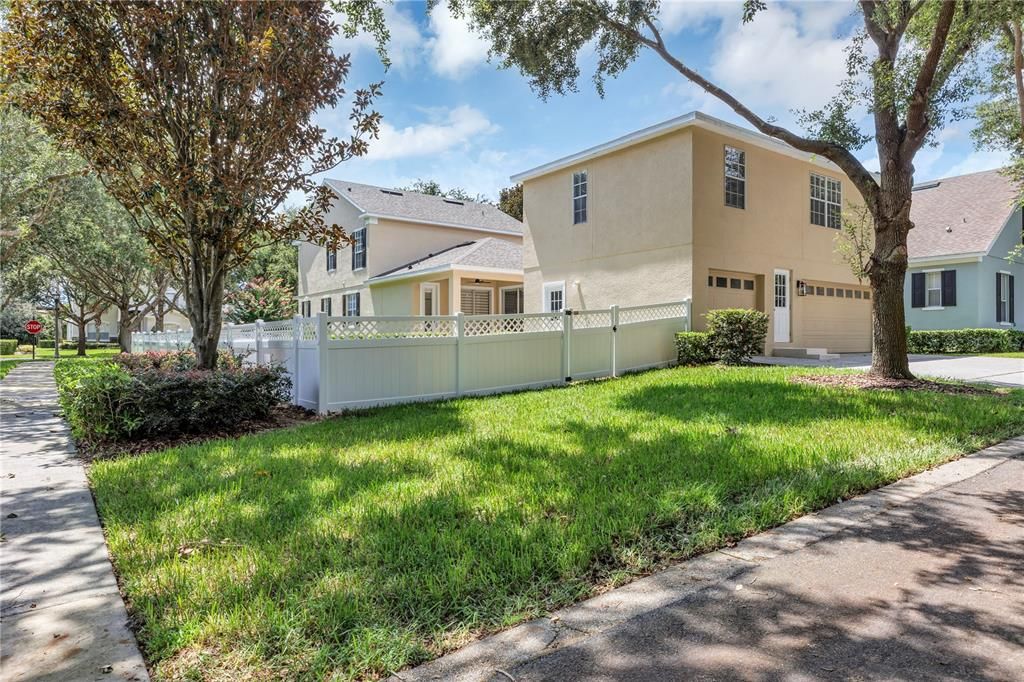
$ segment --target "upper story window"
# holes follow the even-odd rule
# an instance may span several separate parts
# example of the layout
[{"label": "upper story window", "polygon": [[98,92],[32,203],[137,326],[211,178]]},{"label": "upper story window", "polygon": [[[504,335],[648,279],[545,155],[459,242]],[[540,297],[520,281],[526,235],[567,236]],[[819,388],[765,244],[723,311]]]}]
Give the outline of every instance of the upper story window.
[{"label": "upper story window", "polygon": [[358,270],[366,267],[366,254],[367,246],[366,227],[353,231],[352,235],[353,239],[352,250],[352,270]]},{"label": "upper story window", "polygon": [[725,178],[724,182],[725,196],[725,206],[745,209],[745,152],[732,147],[725,146]]},{"label": "upper story window", "polygon": [[587,223],[588,174],[586,170],[573,173],[573,224]]},{"label": "upper story window", "polygon": [[337,249],[327,248],[326,268],[328,272],[334,272],[337,268]]},{"label": "upper story window", "polygon": [[841,208],[842,204],[841,187],[841,182],[832,178],[812,173],[810,177],[810,215],[812,224],[838,229],[841,227]]}]

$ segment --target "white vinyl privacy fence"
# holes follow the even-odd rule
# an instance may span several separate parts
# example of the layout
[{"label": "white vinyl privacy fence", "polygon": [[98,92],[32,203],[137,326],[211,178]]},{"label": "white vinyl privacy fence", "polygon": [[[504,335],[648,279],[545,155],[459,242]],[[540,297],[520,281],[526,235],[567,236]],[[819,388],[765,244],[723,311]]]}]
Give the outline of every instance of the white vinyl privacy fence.
[{"label": "white vinyl privacy fence", "polygon": [[[294,403],[323,413],[378,405],[510,391],[561,384],[573,380],[609,376],[674,363],[676,356],[674,333],[690,329],[690,301],[654,305],[547,313],[496,315],[330,317],[322,313],[318,317],[224,326],[220,344],[254,364],[283,364],[292,378]],[[191,331],[177,332],[135,332],[132,337],[132,352],[184,349],[190,346]]]}]

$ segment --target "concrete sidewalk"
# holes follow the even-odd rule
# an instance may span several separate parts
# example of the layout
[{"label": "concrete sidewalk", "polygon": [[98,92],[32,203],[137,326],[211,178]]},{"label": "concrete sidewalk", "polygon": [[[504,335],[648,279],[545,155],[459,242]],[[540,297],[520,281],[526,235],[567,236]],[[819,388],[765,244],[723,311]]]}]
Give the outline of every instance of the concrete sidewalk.
[{"label": "concrete sidewalk", "polygon": [[1024,671],[1024,438],[1018,438],[797,520],[723,550],[706,555],[479,642],[423,666],[396,674],[400,680],[728,680],[1022,680]]},{"label": "concrete sidewalk", "polygon": [[8,682],[19,680],[149,680],[147,670],[127,623],[128,617],[116,583],[82,463],[75,456],[67,425],[59,416],[52,362],[26,362],[15,368],[0,383],[0,501],[3,540],[0,546],[0,678]]}]

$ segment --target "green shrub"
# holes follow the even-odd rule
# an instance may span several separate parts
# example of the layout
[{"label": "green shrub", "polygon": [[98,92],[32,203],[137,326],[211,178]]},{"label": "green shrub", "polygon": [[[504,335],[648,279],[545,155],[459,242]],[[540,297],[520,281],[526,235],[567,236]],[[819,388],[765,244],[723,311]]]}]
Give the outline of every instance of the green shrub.
[{"label": "green shrub", "polygon": [[1020,339],[1024,337],[1024,333],[1017,330],[987,329],[931,330],[913,330],[908,335],[908,352],[918,354],[964,354],[1010,352],[1019,348]]},{"label": "green shrub", "polygon": [[762,353],[767,333],[768,317],[764,312],[746,309],[723,309],[709,311],[706,315],[711,354],[723,363],[733,365],[741,364],[751,357]]},{"label": "green shrub", "polygon": [[11,355],[16,352],[18,345],[18,339],[0,339],[0,355]]},{"label": "green shrub", "polygon": [[1016,329],[1005,330],[1010,339],[1011,351],[1024,351],[1024,330]]},{"label": "green shrub", "polygon": [[[85,345],[87,350],[113,348],[117,348],[119,344],[111,342],[103,342],[87,341]],[[78,350],[78,341],[62,341],[60,345],[61,350]],[[42,339],[38,341],[38,348],[43,349],[54,349],[54,339]]]},{"label": "green shrub", "polygon": [[679,364],[688,365],[698,365],[710,363],[714,361],[710,346],[710,335],[706,332],[678,332],[676,336],[676,345]]},{"label": "green shrub", "polygon": [[274,406],[288,399],[291,383],[283,367],[257,367],[228,362],[212,371],[194,369],[194,355],[190,360],[187,353],[154,353],[135,361],[135,356],[122,355],[112,360],[70,359],[59,362],[55,371],[62,407],[77,438],[90,442],[104,442],[218,432],[235,428],[246,421],[267,418]]}]

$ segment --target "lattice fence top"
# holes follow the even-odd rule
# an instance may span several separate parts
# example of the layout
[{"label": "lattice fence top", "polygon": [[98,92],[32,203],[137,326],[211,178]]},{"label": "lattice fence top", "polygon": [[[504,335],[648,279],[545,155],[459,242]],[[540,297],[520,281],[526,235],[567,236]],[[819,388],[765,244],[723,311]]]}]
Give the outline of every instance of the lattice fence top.
[{"label": "lattice fence top", "polygon": [[619,308],[619,324],[628,324],[669,319],[684,318],[687,313],[686,302]]},{"label": "lattice fence top", "polygon": [[611,328],[612,324],[612,315],[610,310],[606,310],[590,311],[584,310],[582,311],[573,311],[571,316],[573,329],[584,329]]},{"label": "lattice fence top", "polygon": [[318,336],[317,323],[315,319],[311,318],[302,318],[299,323],[299,341],[316,341]]},{"label": "lattice fence top", "polygon": [[520,333],[555,332],[561,331],[563,327],[562,314],[520,314],[510,315],[466,316],[463,322],[464,336],[475,336]]},{"label": "lattice fence top", "polygon": [[265,323],[263,327],[263,338],[270,340],[289,340],[293,339],[295,324],[293,320],[285,320]]},{"label": "lattice fence top", "polygon": [[451,337],[456,335],[456,324],[454,319],[449,317],[410,317],[398,318],[376,317],[342,317],[328,320],[328,338],[336,340],[360,340],[408,338]]}]

